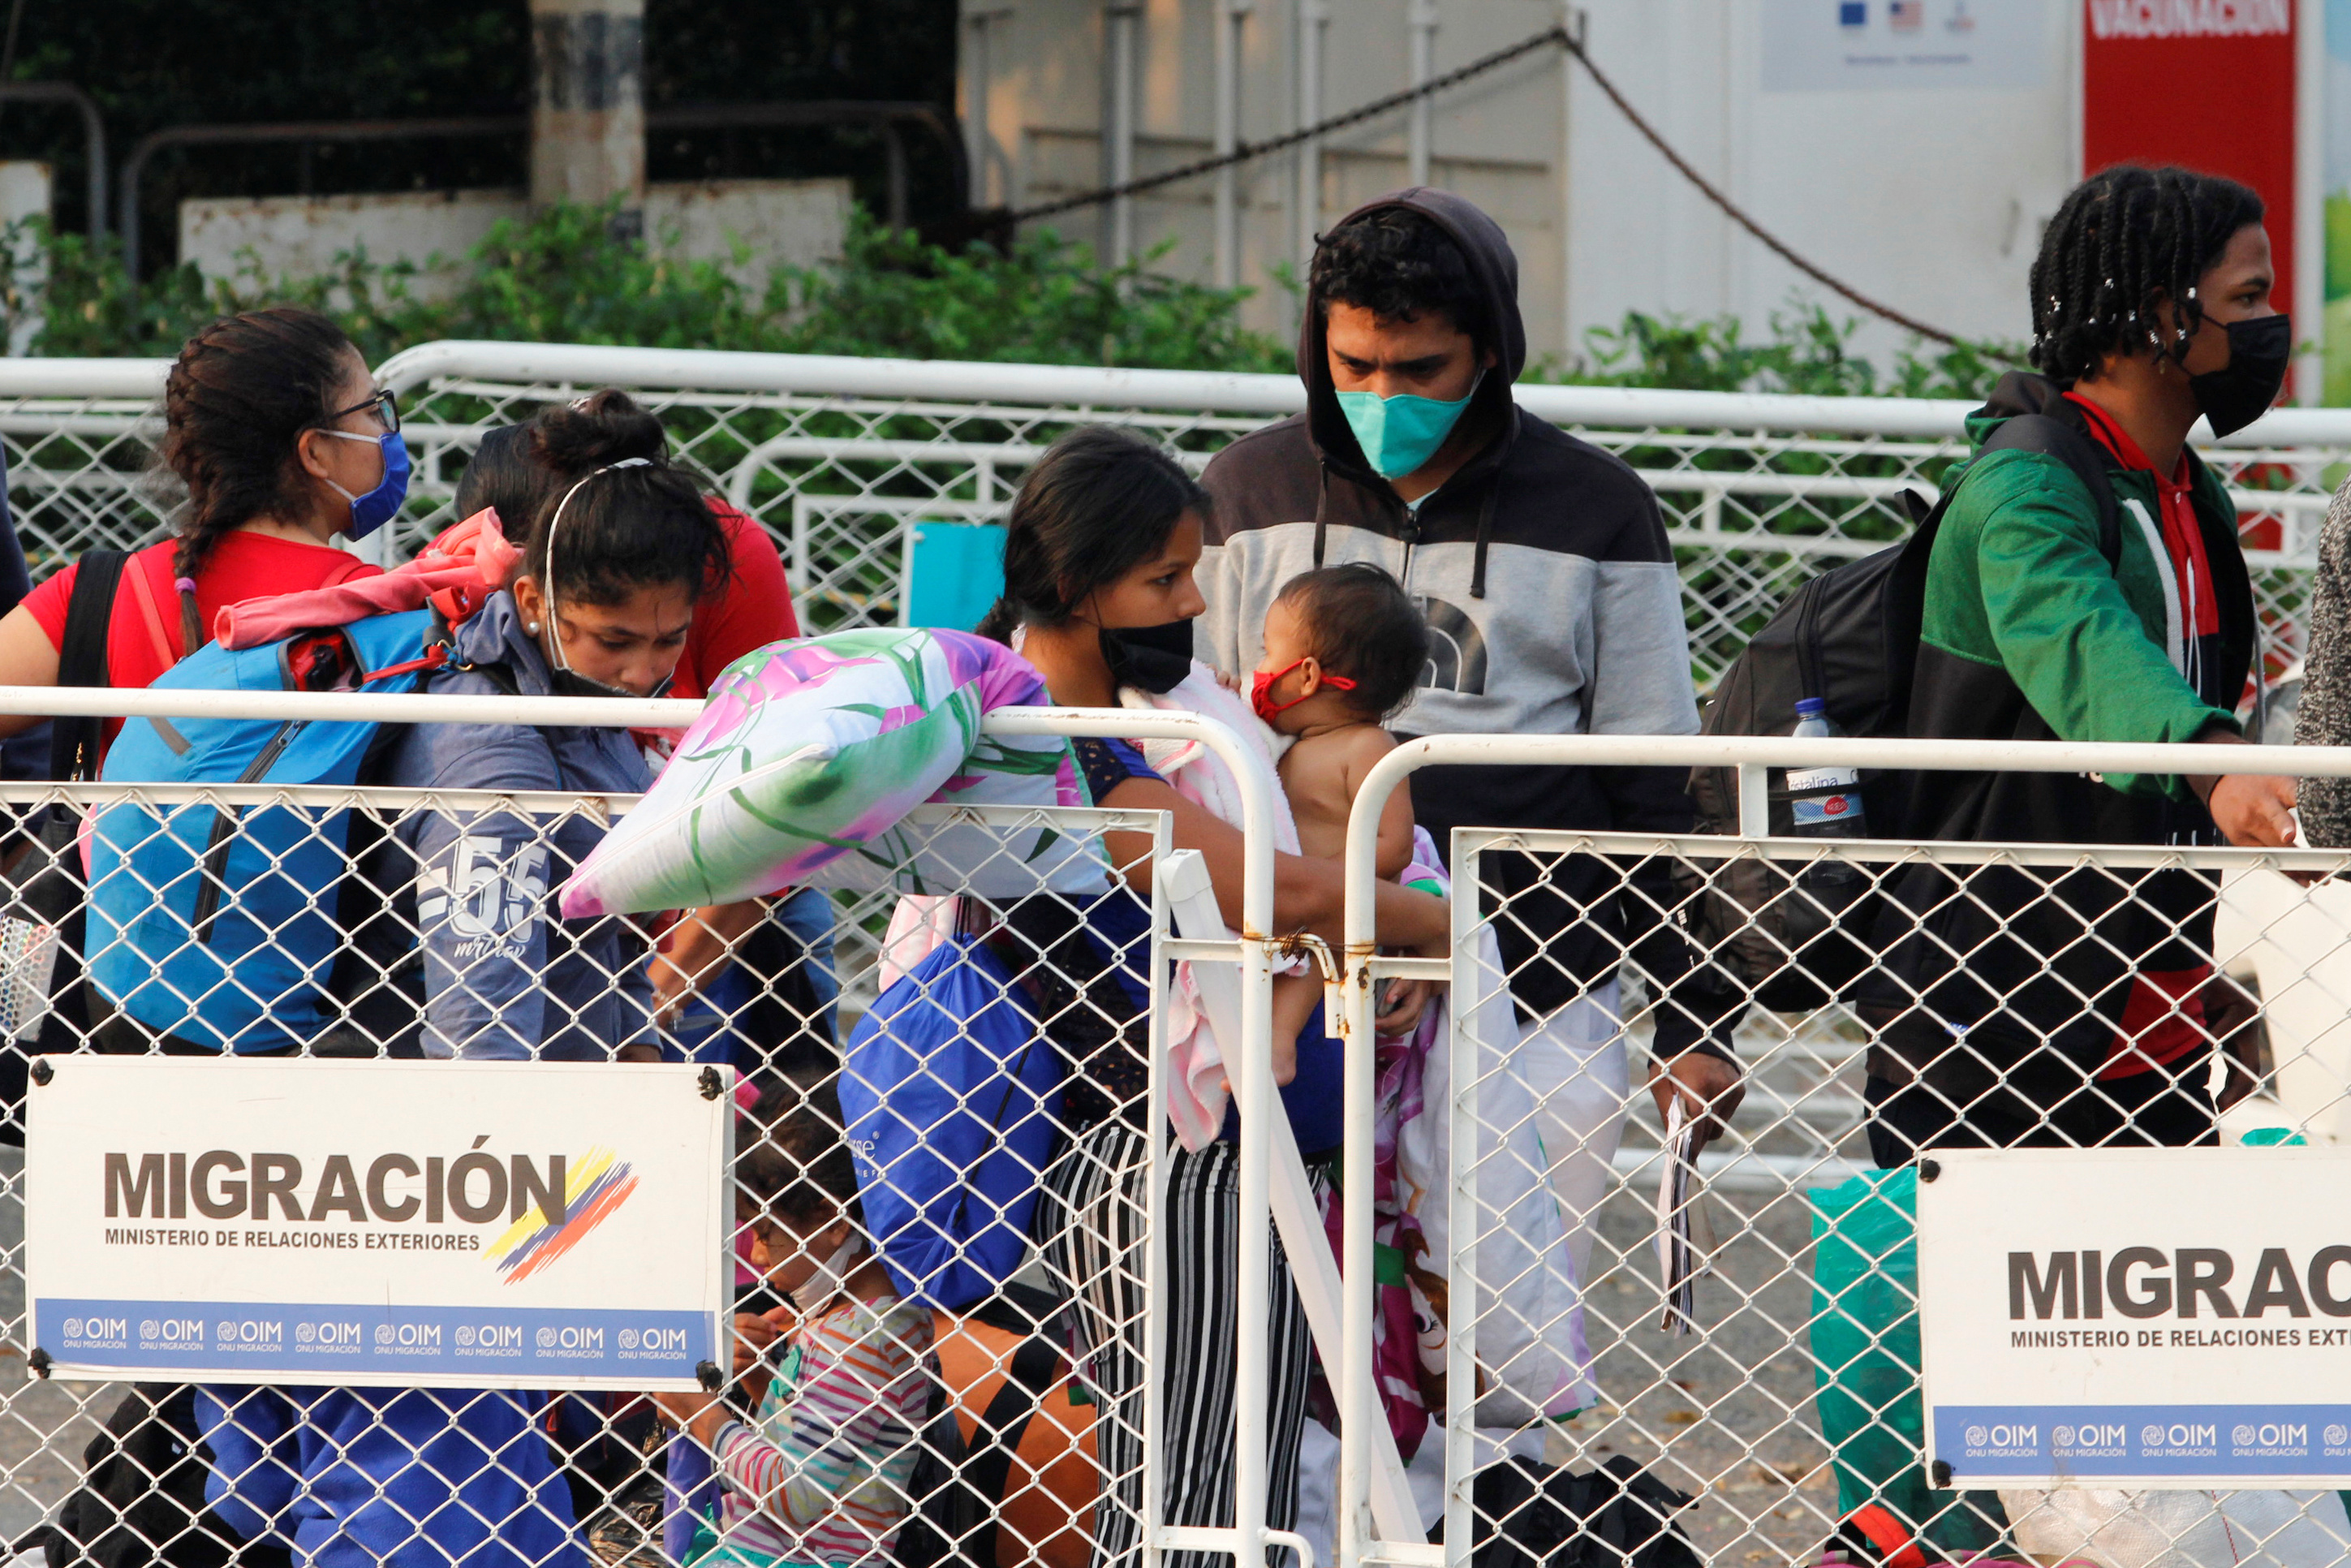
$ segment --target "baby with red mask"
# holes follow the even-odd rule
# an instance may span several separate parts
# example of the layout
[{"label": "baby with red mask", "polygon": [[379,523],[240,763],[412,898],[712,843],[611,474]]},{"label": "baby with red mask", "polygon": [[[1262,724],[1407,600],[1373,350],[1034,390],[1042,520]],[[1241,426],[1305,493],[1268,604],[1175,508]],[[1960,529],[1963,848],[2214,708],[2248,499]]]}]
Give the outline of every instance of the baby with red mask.
[{"label": "baby with red mask", "polygon": [[[1251,681],[1251,703],[1259,718],[1290,741],[1277,766],[1306,857],[1336,859],[1343,854],[1348,820],[1356,792],[1369,771],[1396,743],[1382,723],[1408,701],[1426,668],[1426,627],[1421,614],[1397,580],[1378,566],[1358,563],[1320,569],[1290,579],[1269,610],[1263,630],[1261,659]],[[1400,781],[1383,808],[1378,831],[1377,874],[1395,880],[1413,860],[1414,819],[1407,782]],[[1273,1009],[1277,1074],[1322,998],[1320,978],[1278,979]]]}]

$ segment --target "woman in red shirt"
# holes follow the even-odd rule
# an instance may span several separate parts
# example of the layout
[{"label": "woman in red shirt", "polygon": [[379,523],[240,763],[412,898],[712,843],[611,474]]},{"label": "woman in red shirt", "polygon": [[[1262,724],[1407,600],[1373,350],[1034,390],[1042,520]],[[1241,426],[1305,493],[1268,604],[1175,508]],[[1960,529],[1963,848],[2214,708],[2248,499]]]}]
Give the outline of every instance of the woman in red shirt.
[{"label": "woman in red shirt", "polygon": [[[281,307],[221,319],[186,341],[166,381],[161,462],[183,482],[189,497],[171,538],[136,552],[126,565],[109,622],[107,686],[142,688],[209,638],[219,609],[250,598],[315,589],[380,570],[332,544],[339,536],[359,538],[389,520],[404,498],[410,465],[391,394],[375,387],[366,363],[340,329],[315,312]],[[56,685],[76,565],[51,575],[0,621],[0,685]],[[36,716],[0,716],[0,735],[15,734],[42,721]],[[109,719],[103,734],[110,743],[120,722]]]}]

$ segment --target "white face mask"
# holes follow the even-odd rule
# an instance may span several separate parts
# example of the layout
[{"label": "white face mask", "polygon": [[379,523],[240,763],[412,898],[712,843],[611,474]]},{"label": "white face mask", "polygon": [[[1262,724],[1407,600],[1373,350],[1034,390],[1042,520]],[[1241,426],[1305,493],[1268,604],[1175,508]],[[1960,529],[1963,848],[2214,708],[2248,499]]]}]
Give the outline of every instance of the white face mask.
[{"label": "white face mask", "polygon": [[864,1239],[853,1229],[831,1254],[818,1263],[813,1273],[794,1289],[783,1292],[801,1312],[810,1312],[830,1301],[845,1289],[846,1278],[864,1253]]}]

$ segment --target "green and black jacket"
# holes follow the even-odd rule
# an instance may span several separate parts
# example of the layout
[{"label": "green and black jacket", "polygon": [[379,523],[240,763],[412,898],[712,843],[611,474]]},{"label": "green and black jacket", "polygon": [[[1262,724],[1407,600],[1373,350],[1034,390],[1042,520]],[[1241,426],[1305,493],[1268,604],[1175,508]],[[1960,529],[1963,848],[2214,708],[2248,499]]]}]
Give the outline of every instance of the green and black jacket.
[{"label": "green and black jacket", "polygon": [[[1932,548],[1907,734],[1946,739],[2188,742],[2214,724],[2236,725],[2231,707],[2254,657],[2254,611],[2233,507],[2218,479],[2190,453],[2194,497],[2221,626],[2199,692],[2174,664],[2182,617],[2162,540],[2154,476],[2107,463],[2121,524],[2117,563],[2101,554],[2097,505],[2079,476],[2054,455],[2004,449],[1975,459],[1946,483],[1958,485]],[[2210,961],[2212,885],[2185,872],[1991,868],[1959,873],[1911,865],[1896,871],[1878,946],[1887,959],[1862,986],[1863,1011],[1879,1030],[1872,1072],[1901,1080],[1916,1073],[1968,1101],[2006,1084],[2032,1106],[2047,1106],[2105,1060],[2136,972],[2183,969]],[[1907,840],[2160,845],[2218,841],[2209,815],[2179,778],[2001,772],[1926,773],[1910,782],[1900,819]],[[2032,411],[2063,419],[2091,438],[2080,411],[2043,378],[2009,375],[1968,425],[1978,446],[2008,417]]]}]

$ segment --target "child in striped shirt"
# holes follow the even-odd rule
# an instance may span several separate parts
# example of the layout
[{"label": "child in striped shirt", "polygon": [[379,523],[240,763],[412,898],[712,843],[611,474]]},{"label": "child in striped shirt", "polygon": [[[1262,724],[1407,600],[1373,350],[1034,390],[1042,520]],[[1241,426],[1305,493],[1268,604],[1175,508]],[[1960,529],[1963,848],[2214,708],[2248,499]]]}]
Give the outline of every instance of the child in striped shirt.
[{"label": "child in striped shirt", "polygon": [[778,1363],[753,1421],[746,1422],[713,1394],[658,1396],[664,1412],[713,1455],[720,1483],[717,1518],[703,1521],[687,1562],[752,1568],[827,1568],[891,1562],[890,1548],[909,1511],[907,1490],[930,1384],[931,1314],[900,1298],[859,1225],[852,1157],[836,1122],[803,1100],[737,1158],[737,1218],[752,1230],[751,1263],[791,1304],[769,1359]]}]

